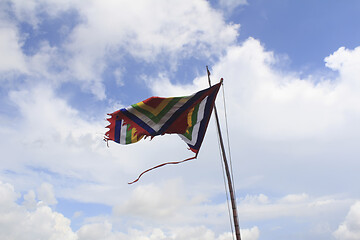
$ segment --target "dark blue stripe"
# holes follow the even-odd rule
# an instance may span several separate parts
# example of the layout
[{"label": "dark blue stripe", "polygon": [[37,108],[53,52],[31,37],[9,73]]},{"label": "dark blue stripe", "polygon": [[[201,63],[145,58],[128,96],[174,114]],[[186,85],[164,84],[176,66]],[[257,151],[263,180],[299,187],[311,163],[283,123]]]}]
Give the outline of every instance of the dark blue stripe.
[{"label": "dark blue stripe", "polygon": [[115,142],[120,143],[120,137],[121,127],[122,121],[120,120],[116,120],[115,125],[114,140]]},{"label": "dark blue stripe", "polygon": [[212,106],[214,101],[217,94],[217,92],[212,93],[214,94],[209,95],[205,107],[204,118],[201,120],[200,125],[197,141],[194,146],[188,146],[194,149],[199,150],[200,147],[203,141],[207,128],[208,123],[212,112]]},{"label": "dark blue stripe", "polygon": [[122,113],[142,128],[148,132],[151,136],[155,136],[158,135],[155,130],[154,130],[148,125],[143,121],[136,116],[125,109],[121,109]]}]

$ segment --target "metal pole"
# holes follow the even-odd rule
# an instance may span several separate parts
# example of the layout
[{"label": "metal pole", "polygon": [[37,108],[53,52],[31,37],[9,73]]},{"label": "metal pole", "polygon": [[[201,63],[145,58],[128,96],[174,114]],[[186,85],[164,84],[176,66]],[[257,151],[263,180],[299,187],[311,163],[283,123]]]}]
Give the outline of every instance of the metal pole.
[{"label": "metal pole", "polygon": [[[224,145],[220,128],[219,120],[216,107],[214,103],[214,111],[216,120],[217,128],[219,136],[221,148],[223,159],[229,190],[232,208],[233,215],[233,219],[235,230],[236,240],[241,240],[239,223],[238,219],[238,215],[237,211],[235,194],[234,193],[232,181],[226,156],[225,151]],[[208,66],[206,66],[207,70],[208,78],[209,85],[211,86],[210,73]]]}]

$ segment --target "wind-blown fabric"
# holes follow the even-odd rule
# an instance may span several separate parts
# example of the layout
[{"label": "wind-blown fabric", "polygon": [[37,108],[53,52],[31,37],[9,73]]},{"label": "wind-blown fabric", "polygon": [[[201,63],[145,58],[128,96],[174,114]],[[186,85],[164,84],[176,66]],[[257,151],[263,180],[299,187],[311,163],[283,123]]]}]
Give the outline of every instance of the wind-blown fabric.
[{"label": "wind-blown fabric", "polygon": [[204,138],[217,94],[222,83],[222,78],[219,83],[211,87],[198,92],[190,96],[165,98],[157,97],[152,97],[126,108],[121,109],[113,113],[109,114],[110,118],[106,120],[110,121],[109,130],[105,135],[105,139],[114,141],[121,144],[129,144],[134,143],[145,137],[154,137],[158,135],[177,133],[187,143],[191,151],[197,154]]}]

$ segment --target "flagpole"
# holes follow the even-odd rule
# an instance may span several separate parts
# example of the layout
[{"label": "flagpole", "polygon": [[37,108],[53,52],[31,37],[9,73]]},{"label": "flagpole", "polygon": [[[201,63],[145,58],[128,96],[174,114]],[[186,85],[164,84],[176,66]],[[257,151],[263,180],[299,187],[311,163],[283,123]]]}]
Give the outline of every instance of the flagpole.
[{"label": "flagpole", "polygon": [[[216,120],[217,127],[220,143],[225,169],[227,180],[230,196],[232,208],[233,215],[233,219],[235,230],[236,240],[241,240],[239,223],[238,218],[238,216],[236,204],[236,200],[230,173],[229,167],[226,156],[225,151],[224,145],[221,132],[218,115],[217,113],[217,109],[214,102],[214,112]],[[206,65],[208,77],[208,81],[211,88],[210,72],[208,68]]]}]

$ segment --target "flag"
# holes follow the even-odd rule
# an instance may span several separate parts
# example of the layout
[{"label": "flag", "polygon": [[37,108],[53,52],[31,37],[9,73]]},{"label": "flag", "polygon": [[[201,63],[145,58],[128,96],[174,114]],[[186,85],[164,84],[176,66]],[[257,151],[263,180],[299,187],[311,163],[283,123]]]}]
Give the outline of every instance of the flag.
[{"label": "flag", "polygon": [[138,103],[109,114],[110,118],[106,120],[111,124],[106,127],[110,129],[105,135],[105,139],[114,141],[120,144],[129,144],[134,143],[140,140],[144,137],[154,137],[159,135],[177,133],[188,145],[190,150],[196,153],[199,151],[202,142],[204,138],[207,127],[218,91],[222,82],[221,80],[218,84],[189,96],[164,98],[160,97],[152,97]]},{"label": "flag", "polygon": [[159,135],[170,134],[178,134],[184,142],[188,145],[189,149],[195,153],[195,156],[178,162],[170,162],[159,165],[145,171],[132,183],[137,181],[144,173],[156,168],[169,164],[176,164],[196,158],[204,138],[209,121],[214,105],[217,94],[222,83],[222,78],[219,83],[213,86],[193,94],[189,96],[164,98],[160,97],[151,97],[143,101],[121,109],[110,114],[108,120],[110,124],[107,126],[108,130],[105,135],[106,142],[110,140],[122,144],[131,144],[137,142],[143,138],[149,137],[152,138]]}]

